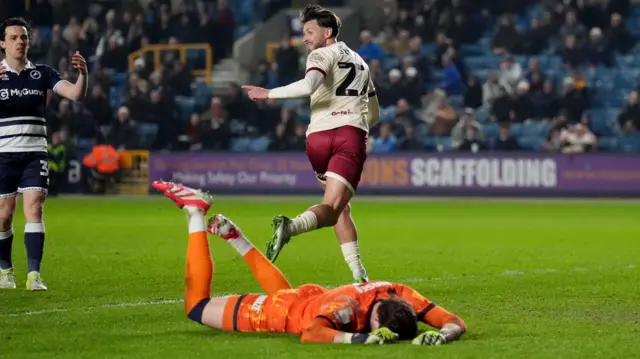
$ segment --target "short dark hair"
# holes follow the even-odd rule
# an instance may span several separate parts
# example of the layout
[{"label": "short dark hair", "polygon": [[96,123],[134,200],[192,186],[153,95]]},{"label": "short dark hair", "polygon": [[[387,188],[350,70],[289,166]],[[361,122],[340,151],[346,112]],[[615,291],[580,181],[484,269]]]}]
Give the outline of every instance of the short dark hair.
[{"label": "short dark hair", "polygon": [[379,302],[378,311],[378,320],[380,327],[385,327],[398,335],[400,340],[411,340],[416,336],[418,331],[417,316],[411,305],[405,301],[396,297],[390,297]]},{"label": "short dark hair", "polygon": [[341,21],[336,14],[329,10],[318,5],[307,5],[300,15],[300,21],[304,24],[310,21],[316,20],[321,28],[329,28],[333,31],[331,37],[336,38],[340,31],[342,25]]},{"label": "short dark hair", "polygon": [[[15,26],[19,26],[27,28],[27,32],[29,35],[31,31],[31,27],[28,21],[21,17],[14,17],[6,20],[0,25],[0,31],[1,41],[5,41],[7,27]],[[4,54],[5,50],[0,47],[0,52]]]}]

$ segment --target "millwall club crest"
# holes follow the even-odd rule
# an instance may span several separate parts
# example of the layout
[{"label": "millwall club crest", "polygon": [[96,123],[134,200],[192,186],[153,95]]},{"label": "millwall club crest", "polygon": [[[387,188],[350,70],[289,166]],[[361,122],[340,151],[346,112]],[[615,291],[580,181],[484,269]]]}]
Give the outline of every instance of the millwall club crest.
[{"label": "millwall club crest", "polygon": [[37,80],[41,78],[42,76],[42,74],[37,70],[32,70],[29,75],[30,75],[31,78]]},{"label": "millwall club crest", "polygon": [[9,76],[7,74],[3,74],[1,75],[0,76],[0,81],[7,81],[9,80]]}]

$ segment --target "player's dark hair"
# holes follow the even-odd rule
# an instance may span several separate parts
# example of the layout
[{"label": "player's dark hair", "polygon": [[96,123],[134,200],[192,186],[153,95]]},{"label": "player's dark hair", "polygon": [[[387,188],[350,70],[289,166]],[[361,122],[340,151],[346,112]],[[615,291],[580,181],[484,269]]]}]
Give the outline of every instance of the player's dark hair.
[{"label": "player's dark hair", "polygon": [[[29,35],[31,31],[31,27],[28,21],[21,17],[14,17],[6,20],[0,24],[0,31],[1,41],[5,41],[6,35],[6,31],[7,27],[15,26],[19,26],[27,28],[27,32]],[[0,48],[0,53],[5,53],[5,50],[2,48]]]},{"label": "player's dark hair", "polygon": [[411,340],[416,336],[418,331],[417,316],[411,305],[405,301],[394,297],[380,300],[377,310],[379,326],[387,328],[398,335],[400,340]]},{"label": "player's dark hair", "polygon": [[331,37],[336,38],[340,31],[342,25],[341,21],[336,14],[329,10],[318,5],[307,5],[301,13],[300,16],[300,21],[304,24],[307,22],[316,20],[321,28],[330,28],[332,31]]}]

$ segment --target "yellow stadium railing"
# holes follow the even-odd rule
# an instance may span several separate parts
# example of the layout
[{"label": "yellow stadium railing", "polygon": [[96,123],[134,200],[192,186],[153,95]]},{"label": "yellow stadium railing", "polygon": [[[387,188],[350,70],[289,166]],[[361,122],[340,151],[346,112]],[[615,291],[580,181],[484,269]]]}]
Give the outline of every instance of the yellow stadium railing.
[{"label": "yellow stadium railing", "polygon": [[121,180],[116,189],[116,193],[123,194],[149,194],[149,151],[145,150],[125,150],[119,152],[120,156],[119,160],[122,173]]},{"label": "yellow stadium railing", "polygon": [[160,67],[162,61],[161,56],[162,53],[168,51],[178,51],[180,60],[182,63],[186,62],[187,55],[187,51],[192,50],[200,50],[205,52],[205,69],[193,69],[191,73],[195,76],[203,76],[208,83],[211,83],[213,71],[213,51],[210,45],[205,43],[199,43],[195,44],[154,44],[145,46],[138,50],[128,55],[129,67],[130,72],[134,67],[134,63],[137,58],[151,52],[153,55],[154,71]]}]

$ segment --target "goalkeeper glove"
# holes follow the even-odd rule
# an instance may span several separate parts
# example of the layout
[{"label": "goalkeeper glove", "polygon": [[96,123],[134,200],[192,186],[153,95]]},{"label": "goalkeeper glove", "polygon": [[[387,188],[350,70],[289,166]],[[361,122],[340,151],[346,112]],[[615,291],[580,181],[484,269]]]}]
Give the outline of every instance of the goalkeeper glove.
[{"label": "goalkeeper glove", "polygon": [[381,344],[390,343],[396,341],[399,335],[386,328],[380,328],[368,334],[357,333],[345,335],[345,343],[352,343],[375,344]]},{"label": "goalkeeper glove", "polygon": [[436,346],[448,343],[447,342],[445,336],[441,333],[436,331],[428,331],[419,335],[411,341],[413,345],[423,345]]}]

